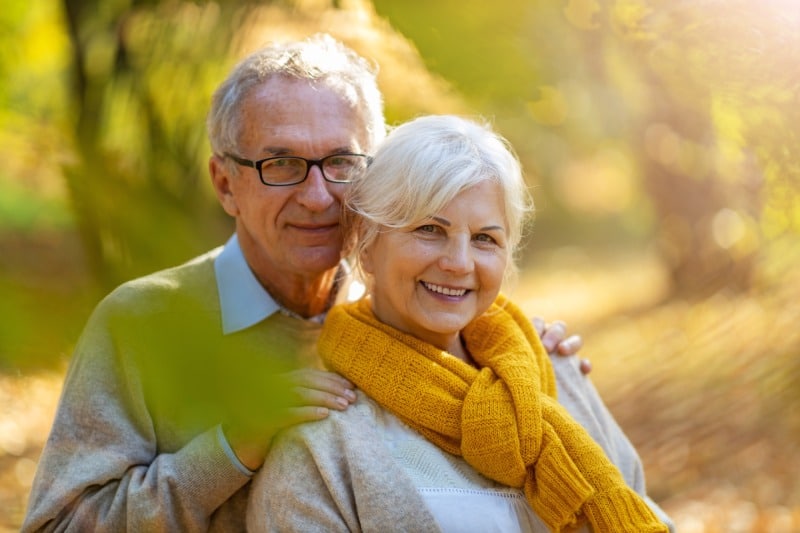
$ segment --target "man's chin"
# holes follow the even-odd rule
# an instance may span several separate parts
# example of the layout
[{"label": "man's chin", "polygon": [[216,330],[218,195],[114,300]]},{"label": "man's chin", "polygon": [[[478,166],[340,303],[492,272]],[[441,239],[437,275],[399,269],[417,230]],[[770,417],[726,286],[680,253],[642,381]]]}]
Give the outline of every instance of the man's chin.
[{"label": "man's chin", "polygon": [[337,268],[341,261],[339,249],[321,248],[304,249],[298,256],[295,262],[297,273],[306,273],[311,276],[324,274],[332,269]]}]

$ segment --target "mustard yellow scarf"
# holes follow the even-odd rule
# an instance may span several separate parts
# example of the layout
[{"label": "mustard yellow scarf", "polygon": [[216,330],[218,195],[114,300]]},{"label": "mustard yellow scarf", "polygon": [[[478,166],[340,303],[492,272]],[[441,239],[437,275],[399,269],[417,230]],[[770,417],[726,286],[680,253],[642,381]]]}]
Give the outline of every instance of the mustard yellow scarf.
[{"label": "mustard yellow scarf", "polygon": [[372,314],[368,300],[334,307],[329,313],[318,345],[321,358],[332,369],[354,382],[359,388],[443,450],[458,455],[484,475],[503,484],[522,489],[530,505],[551,530],[559,532],[587,518],[595,532],[667,532],[667,527],[659,521],[639,496],[626,485],[620,473],[586,431],[557,403],[555,380],[550,361],[527,317],[514,305],[501,295],[488,311],[465,328],[461,337],[480,370],[433,346],[379,322]]}]

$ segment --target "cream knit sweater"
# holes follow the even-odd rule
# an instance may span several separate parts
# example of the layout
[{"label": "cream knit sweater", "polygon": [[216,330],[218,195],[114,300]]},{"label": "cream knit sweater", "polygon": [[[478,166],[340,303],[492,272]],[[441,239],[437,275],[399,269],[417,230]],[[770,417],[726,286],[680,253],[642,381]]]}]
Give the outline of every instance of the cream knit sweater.
[{"label": "cream knit sweater", "polygon": [[[358,402],[344,413],[336,412],[320,423],[300,425],[283,432],[276,440],[266,463],[253,481],[248,508],[248,530],[255,532],[369,532],[402,531],[415,532],[440,531],[416,489],[421,485],[432,487],[454,487],[450,469],[426,470],[425,480],[411,478],[401,458],[396,458],[383,442],[381,421],[393,416],[360,393]],[[581,373],[574,358],[552,358],[560,402],[603,449],[609,458],[619,469],[629,487],[641,495],[660,519],[674,529],[667,515],[647,496],[642,466],[637,453],[604,405],[589,379]],[[471,467],[461,458],[447,454],[441,461],[456,465],[457,470],[470,471]],[[419,447],[431,446],[420,437]],[[547,533],[547,527],[541,522],[541,533]],[[472,479],[479,475],[473,471]]]}]

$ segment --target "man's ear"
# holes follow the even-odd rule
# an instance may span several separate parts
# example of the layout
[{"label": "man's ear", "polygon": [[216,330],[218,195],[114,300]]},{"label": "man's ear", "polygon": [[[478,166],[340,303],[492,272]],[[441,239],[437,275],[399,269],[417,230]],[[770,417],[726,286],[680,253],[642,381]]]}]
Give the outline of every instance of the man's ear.
[{"label": "man's ear", "polygon": [[231,186],[234,176],[232,176],[224,159],[217,155],[212,155],[209,160],[209,172],[212,184],[217,197],[223,208],[230,216],[235,217],[239,214],[239,209],[234,195]]}]

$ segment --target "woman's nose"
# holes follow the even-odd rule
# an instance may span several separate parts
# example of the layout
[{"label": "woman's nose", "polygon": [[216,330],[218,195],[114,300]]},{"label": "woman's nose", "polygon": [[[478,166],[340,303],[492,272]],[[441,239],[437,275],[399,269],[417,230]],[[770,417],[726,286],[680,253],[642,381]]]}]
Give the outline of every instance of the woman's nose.
[{"label": "woman's nose", "polygon": [[443,270],[455,272],[467,272],[472,270],[473,262],[469,240],[464,238],[451,238],[445,247],[439,261],[440,266]]}]

